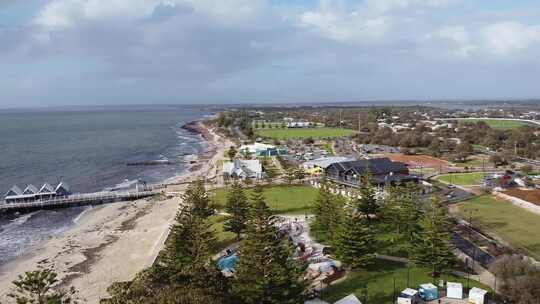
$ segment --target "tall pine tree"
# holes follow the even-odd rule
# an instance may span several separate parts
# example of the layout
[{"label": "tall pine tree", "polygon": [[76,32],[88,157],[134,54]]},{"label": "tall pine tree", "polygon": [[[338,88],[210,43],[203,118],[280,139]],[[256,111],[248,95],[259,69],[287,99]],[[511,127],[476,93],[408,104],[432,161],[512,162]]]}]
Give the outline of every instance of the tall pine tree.
[{"label": "tall pine tree", "polygon": [[315,199],[313,209],[314,217],[314,221],[311,226],[313,230],[321,241],[327,240],[332,241],[339,228],[343,213],[343,208],[345,204],[343,197],[332,194],[330,191],[328,183],[323,179],[321,182],[321,186]]},{"label": "tall pine tree", "polygon": [[191,213],[203,217],[207,217],[213,214],[215,209],[209,196],[204,186],[204,181],[200,180],[190,184],[182,196],[183,203],[189,205],[191,209]]},{"label": "tall pine tree", "polygon": [[374,220],[377,219],[380,212],[380,207],[376,195],[376,189],[372,183],[370,174],[369,173],[361,177],[360,189],[359,190],[358,197],[353,203],[354,207],[366,218],[367,225],[371,226]]},{"label": "tall pine tree", "polygon": [[224,225],[225,230],[235,233],[238,241],[240,238],[240,234],[245,230],[246,226],[246,222],[248,217],[249,207],[249,203],[245,194],[242,186],[239,182],[235,181],[232,185],[228,193],[225,208],[226,211],[229,215]]},{"label": "tall pine tree", "polygon": [[210,207],[208,196],[201,183],[197,182],[188,187],[182,206],[177,213],[164,249],[160,254],[158,261],[155,265],[153,273],[154,279],[167,281],[173,284],[179,284],[188,288],[203,288],[209,294],[221,295],[226,288],[221,274],[212,260],[216,238],[208,215],[214,210]]},{"label": "tall pine tree", "polygon": [[233,284],[233,294],[237,303],[250,304],[279,304],[283,303],[296,304],[304,303],[304,292],[306,285],[303,279],[304,267],[292,259],[293,249],[288,239],[280,236],[276,227],[274,218],[264,200],[262,186],[257,186],[252,197],[252,206],[245,237],[238,252],[239,260]]},{"label": "tall pine tree", "polygon": [[336,253],[337,258],[344,263],[351,269],[357,269],[361,267],[365,267],[370,265],[374,262],[376,246],[375,238],[372,228],[368,223],[366,217],[352,209],[348,209],[340,228],[335,241]]},{"label": "tall pine tree", "polygon": [[417,184],[412,183],[408,183],[398,189],[401,200],[400,214],[399,216],[400,230],[404,238],[411,244],[412,244],[422,230],[420,223],[423,215],[422,210],[422,201],[420,197],[420,190]]},{"label": "tall pine tree", "polygon": [[432,275],[435,276],[445,272],[453,267],[456,260],[451,248],[450,235],[451,225],[448,219],[446,207],[441,204],[439,200],[434,198],[425,213],[421,221],[422,232],[416,238],[412,259],[415,264],[428,267],[432,270]]}]

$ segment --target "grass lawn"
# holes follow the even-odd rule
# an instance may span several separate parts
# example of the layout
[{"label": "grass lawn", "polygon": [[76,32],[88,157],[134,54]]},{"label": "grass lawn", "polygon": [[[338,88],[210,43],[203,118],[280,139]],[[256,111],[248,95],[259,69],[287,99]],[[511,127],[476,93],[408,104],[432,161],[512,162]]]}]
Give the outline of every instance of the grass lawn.
[{"label": "grass lawn", "polygon": [[490,195],[485,195],[460,203],[458,213],[465,218],[469,219],[469,211],[472,209],[473,225],[482,227],[487,233],[492,232],[506,241],[516,248],[520,248],[530,255],[538,259],[540,258],[540,215],[528,211],[520,207],[515,206],[508,202]]},{"label": "grass lawn", "polygon": [[216,215],[209,218],[212,223],[212,227],[216,233],[216,251],[220,250],[235,242],[236,236],[233,232],[224,231],[224,222],[226,217],[222,215]]},{"label": "grass lawn", "polygon": [[[401,263],[385,261],[380,260],[369,270],[358,271],[350,273],[345,281],[329,287],[323,293],[323,300],[331,303],[353,293],[364,303],[375,303],[379,304],[394,303],[394,277],[396,284],[396,294],[407,287],[407,266]],[[429,276],[430,270],[426,268],[411,266],[409,273],[409,279],[410,287],[417,288],[418,284],[433,282],[433,278]],[[466,278],[462,278],[451,275],[444,275],[440,278],[452,282],[462,282],[465,289],[466,285]],[[477,282],[471,280],[469,285],[489,290],[488,288]],[[367,286],[367,301],[364,301],[364,291]],[[439,285],[437,280],[434,285]]]},{"label": "grass lawn", "polygon": [[493,164],[489,162],[489,157],[485,156],[475,156],[467,159],[467,161],[462,163],[456,163],[456,166],[461,168],[466,167],[482,167],[484,164],[487,168],[488,167],[492,166]]},{"label": "grass lawn", "polygon": [[[273,186],[271,187],[266,187],[264,193],[268,206],[275,212],[279,214],[302,214],[311,212],[311,207],[315,199],[317,192],[315,188],[308,186]],[[227,192],[225,188],[214,190],[214,200],[219,206],[224,206],[226,199],[226,194]],[[249,196],[252,190],[248,189],[245,193]]]},{"label": "grass lawn", "polygon": [[306,138],[310,137],[315,138],[334,138],[348,136],[354,134],[356,131],[348,129],[332,128],[328,128],[324,127],[322,128],[306,128],[284,129],[269,129],[257,130],[255,131],[258,136],[265,137],[282,140],[290,139],[295,138]]},{"label": "grass lawn", "polygon": [[494,129],[505,130],[516,129],[521,127],[530,125],[529,123],[521,121],[504,120],[498,119],[468,119],[466,120],[461,120],[459,121],[468,122],[472,122],[483,121],[487,123],[490,127]]},{"label": "grass lawn", "polygon": [[485,174],[486,173],[477,172],[473,172],[475,173],[470,173],[448,174],[442,175],[436,178],[439,180],[448,183],[458,185],[477,185],[481,184],[482,179]]}]

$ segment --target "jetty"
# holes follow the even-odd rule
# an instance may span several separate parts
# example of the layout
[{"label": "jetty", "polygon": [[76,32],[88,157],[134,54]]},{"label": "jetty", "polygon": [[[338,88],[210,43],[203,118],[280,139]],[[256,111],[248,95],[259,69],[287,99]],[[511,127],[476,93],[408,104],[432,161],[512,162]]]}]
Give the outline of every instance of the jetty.
[{"label": "jetty", "polygon": [[197,162],[195,161],[189,161],[159,160],[147,160],[145,161],[127,162],[126,165],[129,166],[152,166],[167,165],[184,164],[188,163],[193,164]]},{"label": "jetty", "polygon": [[4,203],[0,202],[0,213],[21,212],[44,209],[51,209],[72,207],[90,205],[96,205],[115,202],[124,201],[135,200],[155,195],[161,192],[158,187],[152,187],[143,191],[130,190],[132,191],[111,191],[69,195],[61,197],[56,197],[49,199],[45,199],[26,202]]}]

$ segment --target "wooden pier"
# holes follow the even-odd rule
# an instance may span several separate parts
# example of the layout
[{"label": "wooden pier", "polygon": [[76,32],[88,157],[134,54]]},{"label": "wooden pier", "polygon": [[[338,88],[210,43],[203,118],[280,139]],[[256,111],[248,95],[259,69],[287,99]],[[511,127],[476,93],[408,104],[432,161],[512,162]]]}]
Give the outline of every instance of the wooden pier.
[{"label": "wooden pier", "polygon": [[161,192],[155,188],[142,191],[119,191],[101,192],[82,194],[76,194],[63,197],[57,197],[53,199],[19,203],[4,203],[0,202],[0,213],[18,212],[45,209],[65,208],[78,206],[93,205],[123,201],[134,200],[152,196]]}]

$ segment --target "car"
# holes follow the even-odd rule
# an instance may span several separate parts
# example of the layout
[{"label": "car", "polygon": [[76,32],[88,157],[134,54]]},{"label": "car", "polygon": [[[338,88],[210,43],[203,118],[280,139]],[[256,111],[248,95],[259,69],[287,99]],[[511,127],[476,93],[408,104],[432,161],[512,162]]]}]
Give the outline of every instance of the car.
[{"label": "car", "polygon": [[454,189],[457,187],[454,185],[450,184],[446,187],[450,189]]}]

